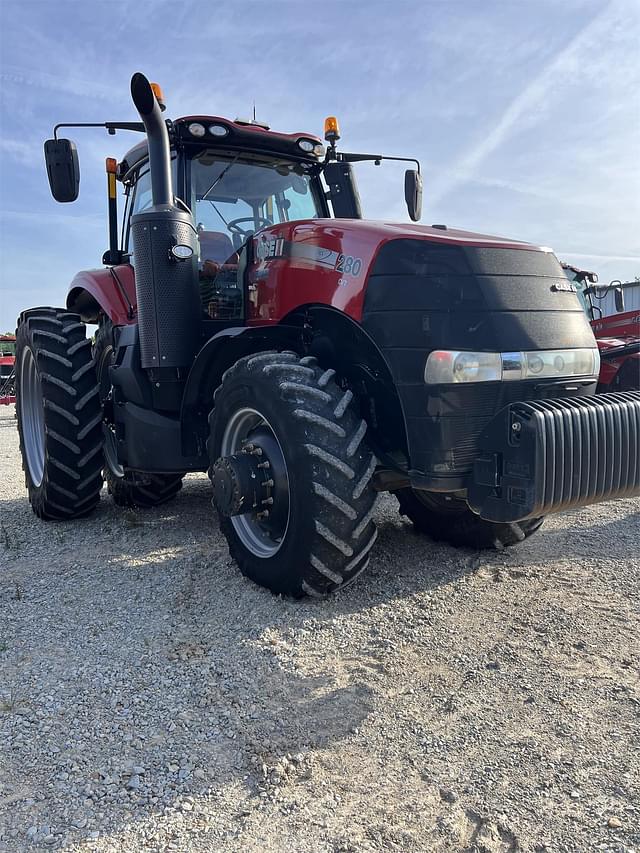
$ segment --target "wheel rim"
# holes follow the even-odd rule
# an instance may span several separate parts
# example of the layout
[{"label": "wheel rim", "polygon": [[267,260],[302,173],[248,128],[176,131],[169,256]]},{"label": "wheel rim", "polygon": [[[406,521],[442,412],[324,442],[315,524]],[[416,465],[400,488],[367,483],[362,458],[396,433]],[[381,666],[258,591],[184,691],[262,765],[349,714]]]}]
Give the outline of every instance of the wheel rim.
[{"label": "wheel rim", "polygon": [[289,524],[290,507],[288,470],[282,448],[275,432],[264,415],[252,408],[241,408],[233,414],[226,425],[221,444],[221,456],[230,456],[241,451],[249,442],[262,450],[264,460],[269,462],[274,484],[273,503],[268,518],[260,518],[258,511],[229,517],[238,537],[242,543],[251,553],[260,558],[268,558],[274,556],[281,548],[285,540]]},{"label": "wheel rim", "polygon": [[44,476],[45,452],[45,434],[44,403],[40,379],[37,369],[35,358],[31,349],[27,347],[23,353],[20,366],[20,410],[24,450],[25,458],[30,476],[35,486],[40,486]]},{"label": "wheel rim", "polygon": [[[115,426],[104,417],[102,427],[104,440],[103,447],[104,456],[107,467],[114,477],[120,479],[124,478],[124,467],[118,462],[117,447],[117,440],[115,430]],[[109,373],[108,369],[113,359],[113,350],[112,346],[107,346],[101,355],[97,369],[101,403],[104,411],[106,402],[110,400],[111,390]]]}]

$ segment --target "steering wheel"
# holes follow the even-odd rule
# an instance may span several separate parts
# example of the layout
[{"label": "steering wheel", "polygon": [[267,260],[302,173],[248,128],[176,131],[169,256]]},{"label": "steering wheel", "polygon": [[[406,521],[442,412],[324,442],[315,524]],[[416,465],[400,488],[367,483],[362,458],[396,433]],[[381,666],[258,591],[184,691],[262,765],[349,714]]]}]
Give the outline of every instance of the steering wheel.
[{"label": "steering wheel", "polygon": [[[273,222],[267,218],[257,216],[259,217],[243,217],[232,220],[227,223],[228,230],[233,234],[237,234],[245,238],[261,228],[273,225]],[[242,229],[239,224],[244,222],[250,222],[255,227],[252,229]]]}]

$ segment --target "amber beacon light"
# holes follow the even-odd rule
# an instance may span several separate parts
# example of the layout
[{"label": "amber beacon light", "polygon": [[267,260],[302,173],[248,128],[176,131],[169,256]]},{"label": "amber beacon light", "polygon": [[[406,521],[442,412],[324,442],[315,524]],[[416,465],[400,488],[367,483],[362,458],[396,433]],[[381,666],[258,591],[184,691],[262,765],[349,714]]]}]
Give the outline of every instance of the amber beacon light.
[{"label": "amber beacon light", "polygon": [[333,116],[330,116],[325,119],[324,126],[324,136],[326,141],[332,143],[340,139],[340,132],[337,118]]},{"label": "amber beacon light", "polygon": [[155,96],[161,110],[162,111],[166,110],[166,106],[162,89],[159,84],[151,82],[150,86]]}]

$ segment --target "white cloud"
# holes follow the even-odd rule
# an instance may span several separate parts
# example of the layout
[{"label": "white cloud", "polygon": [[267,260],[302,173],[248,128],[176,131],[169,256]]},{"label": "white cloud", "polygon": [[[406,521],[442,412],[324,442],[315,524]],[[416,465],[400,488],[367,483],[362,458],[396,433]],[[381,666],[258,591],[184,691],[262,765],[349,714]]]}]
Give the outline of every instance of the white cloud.
[{"label": "white cloud", "polygon": [[509,103],[498,120],[492,123],[481,141],[474,142],[447,170],[442,178],[436,181],[432,189],[431,204],[436,205],[455,189],[465,182],[474,178],[479,167],[491,154],[502,146],[515,132],[533,124],[538,124],[549,108],[550,103],[557,98],[560,89],[572,85],[584,65],[588,66],[592,52],[606,36],[607,32],[618,23],[618,17],[613,15],[615,8],[621,13],[620,6],[611,1],[588,23],[580,28],[578,32]]}]

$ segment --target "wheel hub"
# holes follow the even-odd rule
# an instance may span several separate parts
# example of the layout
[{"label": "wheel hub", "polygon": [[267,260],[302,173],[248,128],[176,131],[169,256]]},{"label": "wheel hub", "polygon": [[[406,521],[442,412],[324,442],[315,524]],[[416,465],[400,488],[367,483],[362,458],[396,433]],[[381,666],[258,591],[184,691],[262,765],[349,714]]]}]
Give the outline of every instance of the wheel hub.
[{"label": "wheel hub", "polygon": [[262,501],[268,498],[269,480],[266,470],[261,461],[262,450],[251,445],[246,445],[240,453],[218,459],[213,465],[214,499],[218,510],[225,516],[235,516],[262,509]]},{"label": "wheel hub", "polygon": [[288,526],[289,512],[289,483],[286,463],[278,440],[266,419],[255,410],[244,409],[234,413],[227,426],[221,448],[223,455],[213,464],[214,503],[221,514],[230,518],[243,543],[257,556],[268,557],[276,553],[282,544]]}]

